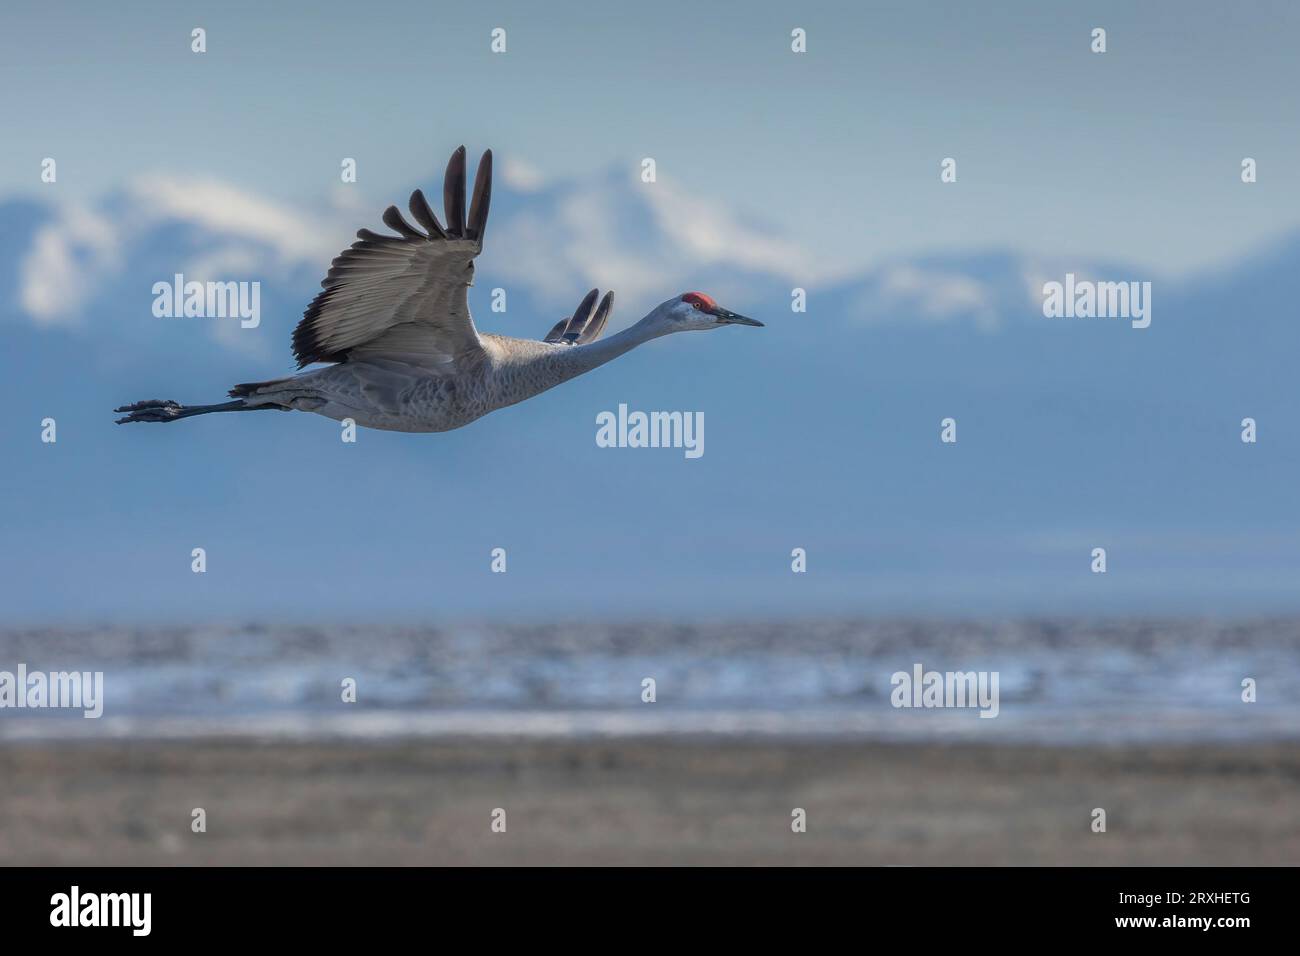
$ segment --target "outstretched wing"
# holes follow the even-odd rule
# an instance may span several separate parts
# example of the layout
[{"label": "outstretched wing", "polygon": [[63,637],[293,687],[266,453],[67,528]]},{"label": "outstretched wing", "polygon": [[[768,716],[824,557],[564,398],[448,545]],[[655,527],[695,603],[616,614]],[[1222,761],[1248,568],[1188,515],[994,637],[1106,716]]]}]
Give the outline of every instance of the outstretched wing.
[{"label": "outstretched wing", "polygon": [[584,298],[572,317],[562,320],[553,327],[543,341],[554,344],[584,344],[598,338],[606,325],[612,306],[614,295],[612,291],[608,292],[592,314],[598,294],[598,289],[593,289]]},{"label": "outstretched wing", "polygon": [[485,151],[478,167],[472,200],[466,216],[466,151],[462,145],[449,160],[444,183],[445,227],[439,223],[420,189],[410,195],[410,211],[425,233],[408,224],[394,205],[385,210],[383,221],[401,236],[384,236],[362,228],[356,242],[336,258],[322,284],[324,288],[307,309],[293,334],[293,349],[300,368],[314,362],[342,362],[352,355],[399,355],[404,361],[446,367],[477,359],[484,352],[469,312],[467,293],[473,278],[473,260],[480,253],[490,204],[492,153]]}]

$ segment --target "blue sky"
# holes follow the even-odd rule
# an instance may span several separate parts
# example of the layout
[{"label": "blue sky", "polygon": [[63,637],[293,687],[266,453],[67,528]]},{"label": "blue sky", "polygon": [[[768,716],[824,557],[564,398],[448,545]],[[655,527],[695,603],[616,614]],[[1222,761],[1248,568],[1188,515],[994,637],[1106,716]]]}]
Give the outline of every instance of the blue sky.
[{"label": "blue sky", "polygon": [[[1300,188],[1288,165],[1300,151],[1295,44],[1300,8],[1288,2],[890,3],[395,3],[7,3],[0,38],[0,98],[8,145],[0,156],[0,181],[10,193],[38,194],[40,158],[60,160],[60,196],[81,200],[150,172],[204,174],[286,200],[314,202],[335,182],[340,157],[358,158],[361,189],[375,201],[439,168],[450,145],[488,146],[549,176],[576,175],[653,155],[664,175],[739,212],[770,218],[825,262],[854,268],[886,254],[989,245],[1126,259],[1162,273],[1193,269],[1271,240],[1292,224]],[[1243,155],[1260,161],[1260,183],[1244,195],[1236,176]],[[940,189],[936,164],[949,155],[959,162],[958,188]],[[188,34],[195,25],[208,30],[209,53],[191,54]],[[1090,53],[1088,36],[1095,25],[1108,29],[1108,53]],[[808,30],[808,54],[790,53],[790,29]],[[489,32],[507,29],[508,53],[489,52]]]},{"label": "blue sky", "polygon": [[[1300,418],[1294,397],[1294,277],[1300,270],[1296,41],[1300,15],[1291,4],[651,4],[221,4],[9,4],[0,36],[0,94],[8,144],[0,153],[0,378],[3,382],[0,600],[15,619],[487,614],[979,613],[1268,613],[1300,610]],[[674,293],[700,287],[769,327],[666,338],[557,390],[444,436],[364,433],[356,446],[340,446],[335,424],[309,415],[213,416],[164,428],[112,426],[111,406],[143,398],[214,401],[232,384],[289,372],[288,336],[335,252],[417,184],[434,195],[450,149],[496,150],[499,188],[471,302],[481,329],[538,338],[593,285],[617,289],[616,330]],[[1067,272],[1154,284],[1152,326],[1043,320],[1033,287]],[[700,461],[594,446],[594,415],[619,406],[705,412],[708,451]],[[150,287],[175,274],[262,281],[262,326],[154,319]],[[958,448],[938,444],[938,421],[951,414],[961,422]],[[634,177],[641,157],[655,157],[661,182],[647,190]],[[495,546],[513,555],[505,581],[486,572]],[[509,313],[490,314],[486,297],[497,285],[510,291]],[[1096,545],[1112,548],[1107,577],[1087,571]],[[35,440],[45,415],[60,422],[56,447]],[[211,571],[190,574],[191,547],[209,547]],[[789,573],[793,546],[809,550],[809,575]],[[1238,440],[1243,416],[1260,421],[1258,446]],[[339,184],[341,158],[358,159],[359,183]],[[808,286],[808,313],[789,312],[793,285]],[[939,183],[939,160],[957,158],[958,183]],[[1259,183],[1240,183],[1241,157],[1258,160]],[[1092,27],[1107,28],[1109,53],[1089,52]],[[808,54],[790,53],[791,28],[808,30]],[[190,53],[192,27],[208,30],[208,53]],[[508,53],[489,53],[489,32],[507,29]],[[58,183],[39,182],[43,157],[57,158]]]}]

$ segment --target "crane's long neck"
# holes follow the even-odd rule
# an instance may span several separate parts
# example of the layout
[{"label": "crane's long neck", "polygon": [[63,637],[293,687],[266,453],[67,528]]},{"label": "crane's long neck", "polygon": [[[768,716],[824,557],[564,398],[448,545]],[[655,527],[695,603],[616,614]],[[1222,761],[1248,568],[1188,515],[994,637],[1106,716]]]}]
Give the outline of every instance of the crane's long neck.
[{"label": "crane's long neck", "polygon": [[666,334],[666,330],[648,316],[632,326],[614,335],[587,344],[571,347],[559,356],[569,378],[596,368],[624,354],[639,345]]},{"label": "crane's long neck", "polygon": [[524,349],[516,352],[516,358],[498,367],[490,401],[495,408],[519,402],[563,383],[613,360],[636,346],[666,333],[662,325],[647,317],[624,331],[592,343],[556,348],[528,342]]}]

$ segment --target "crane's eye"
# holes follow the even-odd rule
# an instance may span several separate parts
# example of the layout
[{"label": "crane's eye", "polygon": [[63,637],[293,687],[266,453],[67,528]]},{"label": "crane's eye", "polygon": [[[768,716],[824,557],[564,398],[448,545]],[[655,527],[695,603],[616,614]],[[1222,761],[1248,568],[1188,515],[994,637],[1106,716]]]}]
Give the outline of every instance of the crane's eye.
[{"label": "crane's eye", "polygon": [[693,301],[692,304],[693,308],[697,310],[701,310],[703,306],[700,301]]}]

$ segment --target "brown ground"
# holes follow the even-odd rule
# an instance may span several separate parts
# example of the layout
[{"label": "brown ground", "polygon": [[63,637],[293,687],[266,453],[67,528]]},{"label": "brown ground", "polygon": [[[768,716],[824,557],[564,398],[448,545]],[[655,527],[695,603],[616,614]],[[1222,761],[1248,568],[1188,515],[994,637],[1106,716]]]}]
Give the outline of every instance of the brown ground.
[{"label": "brown ground", "polygon": [[[1300,747],[1283,745],[1101,749],[824,743],[635,740],[582,742],[453,741],[278,743],[224,741],[160,743],[6,744],[0,751],[0,864],[1144,864],[1300,864]],[[488,824],[495,807],[507,810],[507,833],[493,834]],[[207,833],[190,833],[191,809],[207,809]],[[1092,808],[1106,808],[1108,833],[1090,832]],[[807,833],[790,832],[793,807],[807,810]]]}]

